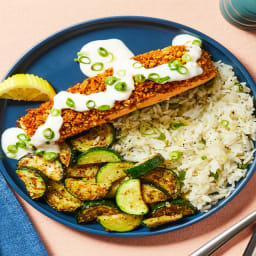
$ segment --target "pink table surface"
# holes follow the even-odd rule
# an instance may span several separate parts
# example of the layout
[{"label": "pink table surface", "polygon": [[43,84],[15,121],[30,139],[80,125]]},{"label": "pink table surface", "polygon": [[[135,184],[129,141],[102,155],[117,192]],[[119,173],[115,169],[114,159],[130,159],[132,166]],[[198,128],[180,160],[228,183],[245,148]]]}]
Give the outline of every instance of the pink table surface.
[{"label": "pink table surface", "polygon": [[[171,20],[195,28],[217,40],[235,54],[246,67],[256,81],[256,34],[240,30],[232,26],[224,20],[220,13],[217,0],[131,0],[127,1],[115,0],[104,1],[100,0],[36,0],[0,0],[0,77],[3,77],[19,57],[36,43],[53,33],[68,26],[91,19],[108,16],[133,15],[149,16]],[[33,208],[18,196],[18,198],[31,220],[48,250],[50,255],[77,255],[132,256],[171,255],[180,256],[187,255],[247,215],[256,208],[255,187],[256,173],[239,195],[220,211],[200,222],[184,229],[161,235],[150,237],[128,238],[106,237],[80,232],[65,226],[45,216]],[[250,226],[213,254],[216,255],[240,256],[246,247],[255,226]]]}]

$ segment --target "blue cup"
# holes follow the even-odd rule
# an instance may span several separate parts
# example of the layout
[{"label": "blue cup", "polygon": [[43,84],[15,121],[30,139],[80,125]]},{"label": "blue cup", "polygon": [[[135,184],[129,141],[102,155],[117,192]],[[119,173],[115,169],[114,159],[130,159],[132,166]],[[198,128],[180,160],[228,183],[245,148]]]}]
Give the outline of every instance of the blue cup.
[{"label": "blue cup", "polygon": [[225,19],[232,24],[242,29],[249,30],[256,30],[256,0],[220,0],[220,9]]}]

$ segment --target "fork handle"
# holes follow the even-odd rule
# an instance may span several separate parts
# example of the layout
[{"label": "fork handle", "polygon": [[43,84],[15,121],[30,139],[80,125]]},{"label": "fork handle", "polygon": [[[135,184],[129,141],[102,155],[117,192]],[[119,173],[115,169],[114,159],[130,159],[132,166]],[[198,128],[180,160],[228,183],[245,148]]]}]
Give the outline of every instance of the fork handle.
[{"label": "fork handle", "polygon": [[210,241],[197,250],[191,254],[189,255],[192,256],[208,256],[210,255],[225,243],[242,230],[251,224],[256,221],[256,210],[249,215],[231,227],[226,230],[222,233],[214,238]]}]

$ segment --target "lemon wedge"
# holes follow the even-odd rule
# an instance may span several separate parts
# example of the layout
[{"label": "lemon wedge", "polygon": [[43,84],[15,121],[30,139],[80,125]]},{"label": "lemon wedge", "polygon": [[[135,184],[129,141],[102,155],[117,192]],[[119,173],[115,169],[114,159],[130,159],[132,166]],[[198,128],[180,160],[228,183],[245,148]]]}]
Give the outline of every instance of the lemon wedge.
[{"label": "lemon wedge", "polygon": [[8,78],[0,83],[0,99],[25,100],[23,101],[46,101],[55,96],[56,93],[53,87],[45,80],[35,75],[29,74],[16,74]]}]

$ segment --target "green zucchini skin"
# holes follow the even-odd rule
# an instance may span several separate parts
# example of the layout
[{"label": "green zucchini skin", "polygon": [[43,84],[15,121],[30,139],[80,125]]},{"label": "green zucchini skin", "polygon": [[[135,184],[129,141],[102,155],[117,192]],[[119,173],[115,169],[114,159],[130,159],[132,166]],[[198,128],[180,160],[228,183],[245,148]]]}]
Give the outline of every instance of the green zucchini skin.
[{"label": "green zucchini skin", "polygon": [[133,178],[137,178],[156,168],[161,164],[164,162],[164,158],[160,155],[162,154],[157,154],[155,155],[149,159],[146,160],[146,161],[139,163],[134,166],[130,168],[125,170],[125,172],[131,176]]},{"label": "green zucchini skin", "polygon": [[142,189],[142,196],[145,203],[152,204],[157,202],[166,201],[168,199],[167,195],[155,186],[151,184],[143,184],[141,185]]},{"label": "green zucchini skin", "polygon": [[143,200],[141,193],[141,187],[140,180],[138,179],[130,179],[128,180],[123,182],[119,187],[116,193],[116,202],[119,208],[124,212],[129,214],[138,215],[142,215],[146,214],[149,210],[148,207]]},{"label": "green zucchini skin", "polygon": [[181,214],[176,214],[174,215],[170,215],[172,216],[167,215],[163,215],[158,217],[154,217],[145,219],[142,221],[142,224],[151,229],[154,229],[165,224],[176,221],[182,218],[184,216]]},{"label": "green zucchini skin", "polygon": [[73,150],[76,150],[80,152],[85,152],[94,147],[108,147],[112,145],[115,139],[115,131],[114,127],[111,123],[107,123],[93,128],[92,128],[84,133],[77,136],[71,139],[70,140]]},{"label": "green zucchini skin", "polygon": [[72,212],[79,208],[82,204],[82,201],[71,195],[65,188],[63,183],[50,180],[49,179],[48,189],[46,193],[45,194],[44,198],[48,205],[50,206],[54,209],[58,211]]},{"label": "green zucchini skin", "polygon": [[165,215],[172,216],[172,215],[181,214],[184,216],[187,216],[192,215],[196,212],[196,208],[188,201],[182,199],[178,199],[178,200],[169,201],[158,203],[155,204],[151,206],[152,210],[151,215],[153,217],[157,217]]},{"label": "green zucchini skin", "polygon": [[87,152],[85,152],[79,155],[77,161],[77,165],[93,164],[111,162],[120,162],[121,160],[121,156],[114,151],[108,148],[100,147],[90,148]]},{"label": "green zucchini skin", "polygon": [[24,183],[27,191],[31,199],[37,199],[43,196],[45,193],[47,189],[47,180],[41,172],[35,169],[27,168],[25,168],[24,167],[16,170],[16,172],[19,177]]},{"label": "green zucchini skin", "polygon": [[168,198],[176,199],[180,194],[181,185],[176,173],[169,169],[159,167],[155,169],[150,171],[144,175],[140,177],[143,183],[149,183],[154,185],[166,194],[168,195]]},{"label": "green zucchini skin", "polygon": [[90,222],[96,220],[98,216],[105,215],[109,215],[116,214],[120,212],[116,205],[111,201],[109,200],[99,200],[95,201],[85,201],[81,208],[76,215],[76,219],[78,223],[85,223]]},{"label": "green zucchini skin", "polygon": [[59,144],[60,149],[59,158],[60,162],[66,167],[68,167],[74,162],[75,158],[75,152],[74,152],[69,144],[65,142]]},{"label": "green zucchini skin", "polygon": [[133,230],[138,227],[141,223],[142,219],[142,216],[126,214],[125,213],[121,213],[119,214],[105,216],[107,215],[105,215],[97,217],[97,221],[101,224],[106,231],[125,232],[127,232]]},{"label": "green zucchini skin", "polygon": [[111,184],[116,181],[127,176],[126,172],[123,171],[128,168],[133,166],[134,164],[130,162],[117,162],[115,163],[108,163],[104,165],[98,170],[96,178],[97,183],[102,183]]},{"label": "green zucchini skin", "polygon": [[45,160],[42,156],[34,154],[28,154],[20,159],[18,162],[18,168],[22,167],[26,167],[36,169],[43,173],[46,177],[55,181],[61,181],[64,175],[64,170],[61,163],[58,160],[50,161]]},{"label": "green zucchini skin", "polygon": [[101,165],[97,164],[91,164],[87,165],[72,165],[67,168],[65,172],[65,177],[68,178],[83,178],[83,180],[84,180],[91,183],[96,183],[96,175]]},{"label": "green zucchini skin", "polygon": [[75,197],[79,199],[84,201],[87,200],[95,200],[103,198],[107,194],[110,189],[110,185],[106,184],[88,183],[85,181],[81,179],[67,178],[64,182],[65,187],[67,191]]}]

